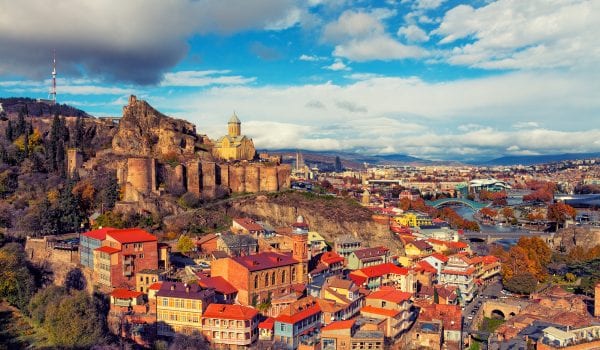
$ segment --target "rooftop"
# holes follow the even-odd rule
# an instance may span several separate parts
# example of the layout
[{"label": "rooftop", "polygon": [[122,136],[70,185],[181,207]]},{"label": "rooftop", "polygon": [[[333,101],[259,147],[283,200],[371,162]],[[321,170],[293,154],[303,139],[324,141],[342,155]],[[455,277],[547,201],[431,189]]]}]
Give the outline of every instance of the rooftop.
[{"label": "rooftop", "polygon": [[107,228],[102,228],[86,232],[81,235],[87,237],[97,240],[104,240],[106,237],[106,233],[109,231],[114,230],[116,229],[109,227],[105,227]]},{"label": "rooftop", "polygon": [[371,257],[375,257],[384,255],[388,253],[389,249],[385,247],[381,246],[377,247],[359,249],[353,252],[353,254],[355,254],[357,258],[362,260],[363,259]]},{"label": "rooftop", "polygon": [[272,252],[262,252],[257,254],[232,258],[235,261],[246,268],[250,271],[258,271],[266,269],[274,268],[288,265],[297,264],[298,262],[297,260],[293,259],[291,255]]},{"label": "rooftop", "polygon": [[223,319],[246,320],[250,320],[259,314],[256,309],[240,305],[219,304],[213,303],[214,304],[209,304],[206,310],[201,317],[219,318]]},{"label": "rooftop", "polygon": [[211,298],[214,294],[214,289],[205,289],[194,283],[190,284],[186,284],[179,282],[163,282],[163,283],[160,289],[155,296],[162,297],[172,297],[185,299],[189,299],[202,300],[207,298]]},{"label": "rooftop", "polygon": [[107,232],[107,236],[109,236],[120,243],[124,244],[129,243],[146,242],[153,241],[157,241],[157,237],[153,235],[144,230],[136,228],[131,229],[126,229],[112,230]]},{"label": "rooftop", "polygon": [[135,291],[131,291],[127,289],[117,288],[112,291],[110,295],[114,298],[119,299],[129,299],[136,298],[142,295],[144,293]]}]

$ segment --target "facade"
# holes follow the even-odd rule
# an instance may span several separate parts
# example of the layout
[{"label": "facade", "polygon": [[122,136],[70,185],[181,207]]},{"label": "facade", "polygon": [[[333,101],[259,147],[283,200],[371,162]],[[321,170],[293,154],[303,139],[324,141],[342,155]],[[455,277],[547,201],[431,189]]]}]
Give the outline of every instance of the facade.
[{"label": "facade", "polygon": [[131,289],[136,288],[135,276],[137,272],[148,269],[154,270],[158,269],[158,249],[156,237],[141,229],[122,229],[120,230],[110,230],[106,232],[106,237],[102,243],[102,247],[94,249],[94,272],[98,277],[99,283],[107,287],[120,288],[127,288]]},{"label": "facade", "polygon": [[407,212],[400,215],[394,217],[394,221],[398,224],[402,226],[409,227],[416,227],[427,226],[432,225],[432,221],[431,217],[425,214],[416,212]]},{"label": "facade", "polygon": [[361,330],[358,325],[355,319],[344,321],[336,321],[326,326],[321,329],[321,350],[356,350],[361,349],[384,350],[384,334],[380,331],[375,331]]},{"label": "facade", "polygon": [[153,284],[160,281],[164,281],[166,276],[165,275],[165,271],[161,270],[156,270],[146,269],[140,271],[136,273],[135,277],[136,283],[136,291],[147,293],[149,292],[149,287]]},{"label": "facade", "polygon": [[255,158],[256,152],[252,139],[248,138],[244,135],[241,135],[241,122],[234,112],[228,123],[228,134],[218,139],[213,147],[213,155],[218,158],[229,161],[236,160],[251,160]]},{"label": "facade", "polygon": [[[211,263],[211,277],[224,277],[238,292],[238,302],[245,306],[256,305],[279,295],[283,295],[292,292],[292,284],[305,283],[307,279],[307,271],[303,268],[308,264],[296,258],[303,258],[301,243],[294,246],[302,251],[290,255],[272,252],[263,252],[252,255],[229,258],[217,259]],[[304,240],[304,254],[306,254],[306,240]]]},{"label": "facade", "polygon": [[265,229],[260,224],[253,220],[249,218],[232,218],[232,224],[231,228],[232,232],[239,233],[244,233],[253,235],[254,237],[258,237],[264,235]]},{"label": "facade", "polygon": [[377,290],[384,286],[392,286],[405,292],[414,293],[416,290],[416,279],[414,271],[412,271],[406,268],[397,266],[391,263],[387,263],[368,267],[358,270],[352,271],[348,276],[357,286],[365,288],[372,291]]},{"label": "facade", "polygon": [[79,246],[80,258],[80,263],[85,267],[92,269],[94,269],[94,250],[102,246],[102,242],[106,237],[106,232],[114,228],[103,228],[100,229],[89,231],[82,234],[81,233]]},{"label": "facade", "polygon": [[474,267],[470,266],[465,257],[460,255],[454,255],[449,257],[449,259],[445,266],[442,270],[440,276],[440,284],[456,287],[458,289],[460,296],[460,302],[462,306],[473,299],[475,292],[475,285],[474,281],[475,273],[476,272]]},{"label": "facade", "polygon": [[306,297],[293,303],[287,308],[281,312],[279,316],[275,318],[274,331],[274,340],[286,344],[287,349],[297,349],[301,343],[310,344],[317,344],[319,336],[319,331],[321,327],[321,310],[317,299],[313,297]]},{"label": "facade", "polygon": [[258,312],[254,309],[240,305],[218,304],[214,303],[207,306],[202,316],[202,331],[205,336],[215,348],[228,347],[235,348],[244,347],[248,347],[258,339]]},{"label": "facade", "polygon": [[352,252],[356,250],[361,249],[362,245],[362,241],[350,234],[349,234],[338,237],[336,237],[334,241],[334,249],[336,253],[347,259]]},{"label": "facade", "polygon": [[217,242],[217,249],[226,253],[230,256],[241,256],[255,254],[258,250],[258,243],[256,239],[249,234],[238,234],[224,233],[219,236],[216,242]]},{"label": "facade", "polygon": [[169,337],[177,333],[191,334],[195,332],[202,333],[202,316],[208,305],[214,302],[214,290],[201,288],[198,284],[187,284],[176,282],[163,282],[159,290],[156,294],[157,325],[157,335]]},{"label": "facade", "polygon": [[380,245],[379,247],[367,248],[359,249],[354,251],[349,254],[347,267],[352,270],[360,269],[364,267],[372,266],[376,265],[383,264],[389,261],[389,249]]}]

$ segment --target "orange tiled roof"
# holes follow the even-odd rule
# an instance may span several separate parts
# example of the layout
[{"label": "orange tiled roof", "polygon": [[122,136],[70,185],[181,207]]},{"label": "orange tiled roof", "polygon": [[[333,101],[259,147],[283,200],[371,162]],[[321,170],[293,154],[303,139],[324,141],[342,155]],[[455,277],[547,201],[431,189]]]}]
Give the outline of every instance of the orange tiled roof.
[{"label": "orange tiled roof", "polygon": [[122,251],[119,249],[108,246],[101,246],[103,247],[96,248],[95,251],[103,252],[105,253],[112,254]]},{"label": "orange tiled roof", "polygon": [[120,299],[125,299],[136,298],[142,295],[144,293],[135,291],[131,291],[127,289],[117,288],[112,291],[110,295],[115,298]]},{"label": "orange tiled roof", "polygon": [[395,303],[399,303],[410,300],[412,293],[404,292],[399,290],[393,289],[386,289],[382,288],[381,290],[373,292],[365,298],[370,299],[379,299],[389,301]]},{"label": "orange tiled roof", "polygon": [[347,329],[352,328],[356,321],[355,319],[349,319],[351,320],[337,321],[333,322],[330,324],[322,328],[321,331],[336,330]]},{"label": "orange tiled roof", "polygon": [[157,237],[153,235],[144,230],[137,228],[129,229],[114,230],[107,232],[107,235],[111,237],[122,244],[127,243],[146,242],[153,241],[157,241]]},{"label": "orange tiled roof", "polygon": [[202,315],[204,319],[204,317],[224,319],[245,320],[250,320],[258,314],[258,312],[256,309],[240,305],[220,304],[212,303],[214,304],[209,304],[206,310]]},{"label": "orange tiled roof", "polygon": [[401,311],[374,307],[372,306],[364,306],[360,311],[362,315],[362,313],[374,314],[389,317],[394,317],[400,313]]}]

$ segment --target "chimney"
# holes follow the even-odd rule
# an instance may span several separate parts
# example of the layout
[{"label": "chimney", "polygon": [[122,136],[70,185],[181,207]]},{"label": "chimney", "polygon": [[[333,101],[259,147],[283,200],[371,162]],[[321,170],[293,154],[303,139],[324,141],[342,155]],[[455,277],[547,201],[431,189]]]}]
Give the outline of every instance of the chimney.
[{"label": "chimney", "polygon": [[175,284],[171,284],[170,289],[172,291],[176,290],[175,289]]},{"label": "chimney", "polygon": [[189,293],[190,291],[190,286],[186,284],[185,287],[186,293]]}]

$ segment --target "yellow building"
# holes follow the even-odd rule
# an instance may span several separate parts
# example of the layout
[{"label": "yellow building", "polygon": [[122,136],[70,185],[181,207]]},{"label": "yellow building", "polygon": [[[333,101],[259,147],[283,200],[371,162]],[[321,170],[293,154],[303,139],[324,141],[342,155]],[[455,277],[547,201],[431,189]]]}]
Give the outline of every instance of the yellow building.
[{"label": "yellow building", "polygon": [[225,160],[250,160],[254,159],[256,152],[252,139],[248,138],[244,135],[241,135],[241,122],[234,112],[228,123],[228,135],[223,136],[217,140],[213,148],[213,155],[218,158]]},{"label": "yellow building", "polygon": [[192,334],[202,332],[202,316],[208,305],[214,302],[215,293],[213,289],[203,289],[197,284],[187,284],[176,282],[163,282],[162,286],[156,294],[157,302],[156,306],[157,314],[157,334],[160,336],[172,336],[176,333]]},{"label": "yellow building", "polygon": [[424,214],[412,212],[407,212],[393,218],[399,224],[403,226],[410,227],[418,227],[432,225],[432,221],[430,217]]}]

